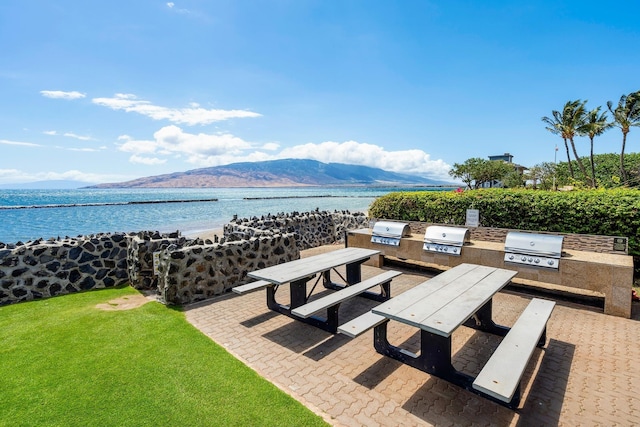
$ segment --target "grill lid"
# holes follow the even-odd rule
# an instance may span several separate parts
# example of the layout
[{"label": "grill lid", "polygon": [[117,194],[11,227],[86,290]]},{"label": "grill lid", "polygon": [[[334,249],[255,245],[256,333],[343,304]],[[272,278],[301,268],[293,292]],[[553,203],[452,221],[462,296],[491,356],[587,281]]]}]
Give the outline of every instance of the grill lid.
[{"label": "grill lid", "polygon": [[389,245],[398,246],[401,238],[410,236],[410,229],[409,224],[389,221],[378,221],[373,225],[371,242]]},{"label": "grill lid", "polygon": [[470,234],[468,229],[455,227],[441,226],[428,226],[425,233],[423,247],[424,251],[441,253],[449,255],[459,256],[463,245],[470,242]]},{"label": "grill lid", "polygon": [[505,252],[509,252],[537,256],[543,256],[555,258],[560,258],[562,252],[563,236],[540,234],[517,232],[509,232],[505,240]]},{"label": "grill lid", "polygon": [[452,245],[461,247],[466,243],[470,243],[470,233],[468,229],[456,227],[436,226],[428,226],[426,230],[424,238],[425,243]]}]

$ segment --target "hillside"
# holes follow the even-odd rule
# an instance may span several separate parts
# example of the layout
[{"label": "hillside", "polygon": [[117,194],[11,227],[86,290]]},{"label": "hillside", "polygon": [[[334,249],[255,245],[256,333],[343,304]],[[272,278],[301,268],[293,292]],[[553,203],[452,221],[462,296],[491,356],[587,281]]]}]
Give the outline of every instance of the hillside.
[{"label": "hillside", "polygon": [[324,163],[313,160],[295,159],[285,159],[262,162],[246,162],[214,167],[203,168],[168,174],[146,177],[124,182],[94,185],[86,188],[196,188],[219,187],[269,187],[362,185],[446,185],[450,183],[425,178],[420,176],[394,173],[371,167],[336,163]]}]

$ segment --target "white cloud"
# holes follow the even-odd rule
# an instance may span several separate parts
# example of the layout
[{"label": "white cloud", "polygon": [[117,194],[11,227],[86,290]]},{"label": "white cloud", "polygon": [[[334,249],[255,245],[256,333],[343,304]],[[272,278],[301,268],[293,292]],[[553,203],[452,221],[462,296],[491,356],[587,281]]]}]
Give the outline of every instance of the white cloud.
[{"label": "white cloud", "polygon": [[158,149],[158,144],[156,141],[142,140],[135,140],[125,134],[117,139],[120,141],[126,141],[118,145],[118,149],[121,151],[140,154],[143,153],[155,153]]},{"label": "white cloud", "polygon": [[379,146],[355,141],[311,143],[285,148],[278,152],[279,144],[271,142],[259,146],[228,133],[212,134],[186,132],[178,126],[170,125],[155,131],[153,140],[136,140],[127,135],[119,137],[118,150],[132,154],[130,161],[143,164],[161,164],[163,157],[183,158],[186,162],[201,167],[216,166],[239,162],[262,161],[289,158],[312,159],[327,163],[342,163],[368,166],[394,172],[421,175],[447,180],[451,179],[448,173],[450,166],[442,160],[432,160],[429,154],[421,150],[389,151]]},{"label": "white cloud", "polygon": [[267,143],[262,146],[262,148],[263,150],[272,151],[279,149],[280,145],[281,144],[275,143]]},{"label": "white cloud", "polygon": [[0,140],[0,144],[11,145],[19,146],[34,147],[41,147],[41,145],[39,144],[24,142],[5,140],[1,139],[3,140]]},{"label": "white cloud", "polygon": [[448,173],[450,166],[442,160],[431,160],[430,155],[422,150],[387,151],[382,147],[370,144],[351,141],[340,143],[328,141],[318,144],[309,143],[284,149],[278,154],[278,158],[293,158],[312,159],[327,163],[342,163],[369,166],[399,173],[418,174],[450,179]]},{"label": "white cloud", "polygon": [[77,139],[84,141],[89,141],[94,139],[92,138],[87,136],[83,136],[75,134],[76,133],[66,132],[68,133],[64,133],[65,138],[66,137],[69,137]]},{"label": "white cloud", "polygon": [[0,179],[7,178],[12,178],[21,173],[19,170],[15,169],[0,169]]},{"label": "white cloud", "polygon": [[203,133],[195,134],[185,132],[180,128],[174,125],[170,125],[162,128],[154,133],[154,140],[135,140],[125,134],[117,139],[123,142],[118,145],[119,150],[137,155],[142,154],[155,154],[179,156],[185,156],[188,162],[198,165],[211,165],[212,159],[221,156],[241,156],[244,152],[252,147],[250,143],[230,134],[207,134]]},{"label": "white cloud", "polygon": [[66,150],[70,151],[83,152],[98,152],[104,150],[100,148],[91,148],[87,147],[83,148],[75,148],[61,147],[59,146],[55,148],[57,148]]},{"label": "white cloud", "polygon": [[181,8],[177,8],[174,2],[168,2],[166,4],[169,9],[177,13],[182,14],[191,14],[191,12],[189,9]]},{"label": "white cloud", "polygon": [[88,173],[76,170],[71,170],[63,172],[45,172],[31,173],[15,169],[0,169],[0,183],[5,184],[33,182],[38,181],[61,180],[76,180],[91,183],[120,182],[130,180],[136,178],[136,176],[113,174],[102,174]]},{"label": "white cloud", "polygon": [[85,98],[86,94],[75,91],[68,92],[62,91],[57,91],[44,90],[40,91],[41,95],[49,98],[60,99],[72,100],[76,99]]},{"label": "white cloud", "polygon": [[155,139],[163,148],[173,152],[183,152],[189,154],[202,155],[239,154],[244,150],[251,148],[251,144],[239,138],[227,133],[219,134],[208,134],[200,133],[196,135],[184,132],[178,126],[171,125],[162,128],[154,134]]},{"label": "white cloud", "polygon": [[154,157],[145,157],[133,154],[130,158],[129,161],[132,163],[142,164],[149,165],[157,165],[166,163],[167,159],[161,159]]},{"label": "white cloud", "polygon": [[95,104],[107,107],[116,110],[122,110],[126,112],[134,112],[151,118],[155,120],[167,120],[174,123],[190,125],[203,125],[235,118],[245,118],[260,117],[261,115],[257,113],[245,110],[234,110],[204,109],[192,103],[189,108],[171,108],[154,105],[147,101],[139,99],[134,94],[115,94],[114,98],[95,98],[91,101]]},{"label": "white cloud", "polygon": [[[62,134],[62,136],[68,137],[81,140],[84,141],[89,141],[94,140],[93,138],[86,136],[78,135],[74,133],[70,132],[65,132],[67,133]],[[50,131],[44,131],[43,133],[47,135],[53,136],[57,136],[61,134],[54,130]]]}]

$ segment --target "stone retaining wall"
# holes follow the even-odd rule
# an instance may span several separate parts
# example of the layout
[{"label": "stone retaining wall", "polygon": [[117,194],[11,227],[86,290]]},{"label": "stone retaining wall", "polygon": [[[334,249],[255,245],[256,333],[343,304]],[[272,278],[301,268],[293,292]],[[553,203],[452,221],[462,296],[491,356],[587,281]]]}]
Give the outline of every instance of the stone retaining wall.
[{"label": "stone retaining wall", "polygon": [[185,246],[188,241],[185,237],[180,237],[177,233],[169,235],[161,235],[158,233],[152,235],[148,234],[141,236],[136,236],[130,239],[127,256],[128,262],[128,276],[132,287],[141,290],[151,290],[157,288],[157,277],[154,272],[154,253],[159,252],[167,248],[171,245]]},{"label": "stone retaining wall", "polygon": [[170,246],[161,253],[159,265],[158,291],[162,300],[168,304],[182,305],[207,299],[225,292],[236,286],[252,281],[246,274],[252,271],[300,258],[295,233],[268,236],[254,237],[247,240],[184,247],[180,248]]},{"label": "stone retaining wall", "polygon": [[38,240],[17,245],[0,244],[0,304],[4,304],[49,297],[92,289],[106,288],[123,284],[129,281],[127,270],[127,256],[128,242],[127,235],[123,233],[105,234],[55,240]]},{"label": "stone retaining wall", "polygon": [[[178,232],[167,234],[147,231],[136,233],[109,233],[73,238],[42,240],[12,244],[0,243],[0,305],[93,289],[99,289],[130,283],[134,288],[149,290],[158,289],[165,301],[172,304],[186,304],[224,292],[234,285],[246,282],[248,271],[299,257],[299,250],[343,241],[344,230],[368,227],[368,220],[364,214],[344,212],[316,212],[295,213],[234,221],[224,227],[224,236],[213,241],[181,237]],[[158,261],[158,272],[165,265],[162,275],[154,273],[154,252]]]},{"label": "stone retaining wall", "polygon": [[364,213],[351,213],[347,211],[334,211],[333,213],[325,211],[315,211],[313,212],[270,215],[265,217],[246,219],[235,219],[224,226],[224,234],[226,239],[247,239],[260,236],[268,236],[281,233],[297,233],[296,243],[300,250],[331,244],[343,242],[345,230],[365,228],[369,226],[369,219]]}]

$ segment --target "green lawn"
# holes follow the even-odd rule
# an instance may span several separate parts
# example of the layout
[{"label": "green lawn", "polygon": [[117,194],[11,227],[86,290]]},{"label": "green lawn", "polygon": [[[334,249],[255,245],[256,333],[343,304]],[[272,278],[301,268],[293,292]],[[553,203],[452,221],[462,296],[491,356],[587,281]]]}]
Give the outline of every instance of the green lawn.
[{"label": "green lawn", "polygon": [[189,324],[182,313],[153,302],[132,310],[120,311],[101,311],[94,306],[121,296],[136,294],[135,289],[123,288],[89,292],[0,307],[0,426],[9,426],[314,426],[327,425],[324,421],[240,362]]}]

